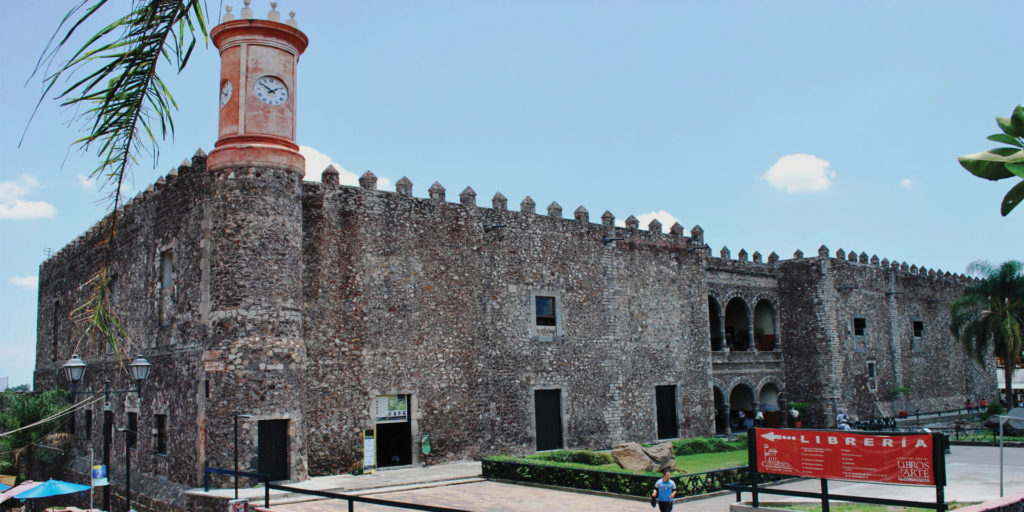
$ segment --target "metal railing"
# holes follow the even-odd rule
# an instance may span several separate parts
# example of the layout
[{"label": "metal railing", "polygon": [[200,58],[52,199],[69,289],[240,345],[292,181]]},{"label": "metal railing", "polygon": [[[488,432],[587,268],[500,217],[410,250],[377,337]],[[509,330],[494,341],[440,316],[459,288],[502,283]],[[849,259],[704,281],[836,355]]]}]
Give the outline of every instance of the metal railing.
[{"label": "metal railing", "polygon": [[266,473],[239,471],[229,469],[206,466],[204,470],[204,479],[203,486],[205,491],[210,492],[210,474],[219,474],[232,476],[254,478],[264,484],[264,508],[270,509],[270,489],[331,499],[346,500],[348,504],[348,511],[353,512],[355,508],[354,504],[358,502],[407,510],[414,510],[430,512],[470,512],[465,510],[437,506],[414,504],[326,491],[320,491],[270,483],[270,475]]},{"label": "metal railing", "polygon": [[210,484],[210,474],[216,474],[231,475],[235,478],[242,477],[254,478],[264,484],[264,506],[269,508],[270,475],[266,473],[239,471],[229,469],[205,466],[204,471],[203,486],[205,492],[209,492]]},{"label": "metal railing", "polygon": [[318,491],[282,485],[273,484],[269,484],[268,488],[300,494],[315,496],[331,499],[346,500],[348,503],[348,508],[349,512],[354,512],[356,502],[364,503],[407,510],[414,510],[432,512],[470,512],[466,510],[427,505],[399,502],[388,500],[324,491]]}]

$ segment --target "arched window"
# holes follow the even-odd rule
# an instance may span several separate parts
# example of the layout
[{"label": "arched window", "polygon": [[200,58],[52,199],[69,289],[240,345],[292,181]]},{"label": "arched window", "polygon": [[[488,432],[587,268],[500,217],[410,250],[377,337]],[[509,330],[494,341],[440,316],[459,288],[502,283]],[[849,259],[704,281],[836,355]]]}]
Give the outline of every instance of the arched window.
[{"label": "arched window", "polygon": [[770,351],[775,349],[777,338],[777,331],[775,320],[774,309],[771,304],[767,299],[761,299],[756,303],[754,314],[754,335],[757,351]]},{"label": "arched window", "polygon": [[717,302],[710,294],[708,298],[709,324],[711,351],[720,351],[723,347],[723,334],[721,314],[721,309]]},{"label": "arched window", "polygon": [[737,297],[730,300],[727,305],[725,313],[725,340],[731,351],[742,351],[749,350],[750,337],[750,328],[748,314],[748,308],[743,299]]}]

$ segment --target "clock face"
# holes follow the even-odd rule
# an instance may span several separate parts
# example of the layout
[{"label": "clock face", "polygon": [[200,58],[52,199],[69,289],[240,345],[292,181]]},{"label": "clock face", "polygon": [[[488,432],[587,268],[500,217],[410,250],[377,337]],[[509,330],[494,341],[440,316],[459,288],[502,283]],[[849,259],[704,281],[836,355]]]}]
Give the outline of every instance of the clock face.
[{"label": "clock face", "polygon": [[288,98],[288,90],[282,81],[277,78],[270,76],[263,76],[256,80],[253,86],[253,92],[260,100],[269,105],[280,105],[286,102]]},{"label": "clock face", "polygon": [[233,89],[233,84],[229,81],[225,81],[222,86],[220,93],[220,106],[222,107],[226,105],[230,99],[232,95]]}]

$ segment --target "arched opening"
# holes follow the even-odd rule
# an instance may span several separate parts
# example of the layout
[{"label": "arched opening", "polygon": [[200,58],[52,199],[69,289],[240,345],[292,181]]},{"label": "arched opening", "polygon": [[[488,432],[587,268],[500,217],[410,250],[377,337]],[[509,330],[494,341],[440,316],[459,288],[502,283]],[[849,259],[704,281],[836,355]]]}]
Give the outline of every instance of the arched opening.
[{"label": "arched opening", "polygon": [[754,314],[754,333],[757,351],[770,351],[775,349],[777,336],[777,332],[775,321],[774,309],[771,304],[767,299],[761,299],[756,303]]},{"label": "arched opening", "polygon": [[721,310],[717,301],[709,295],[708,300],[709,323],[711,350],[716,351],[722,350],[723,346],[721,318]]},{"label": "arched opening", "polygon": [[737,297],[730,300],[727,305],[725,313],[725,341],[732,351],[744,351],[749,349],[749,337],[750,329],[747,304],[742,299]]},{"label": "arched opening", "polygon": [[728,420],[725,413],[725,396],[723,390],[716,386],[714,386],[714,398],[715,420],[715,432],[719,435],[723,435],[727,433]]},{"label": "arched opening", "polygon": [[777,386],[773,383],[766,383],[761,389],[759,396],[759,406],[764,415],[764,427],[775,428],[781,425],[780,410],[778,402],[779,392]]},{"label": "arched opening", "polygon": [[730,420],[734,431],[746,428],[753,425],[755,413],[754,408],[754,392],[747,384],[738,384],[730,394]]}]

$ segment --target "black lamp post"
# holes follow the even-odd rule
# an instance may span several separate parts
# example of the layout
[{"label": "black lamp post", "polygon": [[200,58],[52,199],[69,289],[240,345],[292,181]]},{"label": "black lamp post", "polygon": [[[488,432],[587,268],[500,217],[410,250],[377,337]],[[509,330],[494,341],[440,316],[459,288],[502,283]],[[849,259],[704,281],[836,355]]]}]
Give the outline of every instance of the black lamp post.
[{"label": "black lamp post", "polygon": [[[141,383],[148,378],[152,365],[141,353],[128,365],[130,374],[136,385],[135,389],[111,390],[110,380],[106,379],[104,383],[104,414],[103,437],[103,455],[102,460],[110,476],[110,450],[112,439],[113,416],[110,399],[112,393],[125,393],[134,392],[141,396]],[[61,368],[66,378],[72,384],[72,400],[78,394],[77,385],[83,380],[87,364],[75,353]],[[110,484],[103,488],[103,510],[110,510]],[[127,459],[128,452],[126,447],[126,464],[130,464]],[[129,493],[129,509],[130,507],[130,491]]]},{"label": "black lamp post", "polygon": [[249,414],[236,414],[234,417],[234,491],[234,499],[238,500],[238,468],[239,464],[238,445],[238,422],[239,418],[250,418],[253,416]]},{"label": "black lamp post", "polygon": [[123,428],[118,430],[125,433],[125,453],[126,475],[126,499],[128,512],[134,512],[131,500],[131,480],[130,476],[131,470],[131,449],[134,442],[130,442],[130,438],[134,438],[137,434],[137,431],[126,428]]}]

